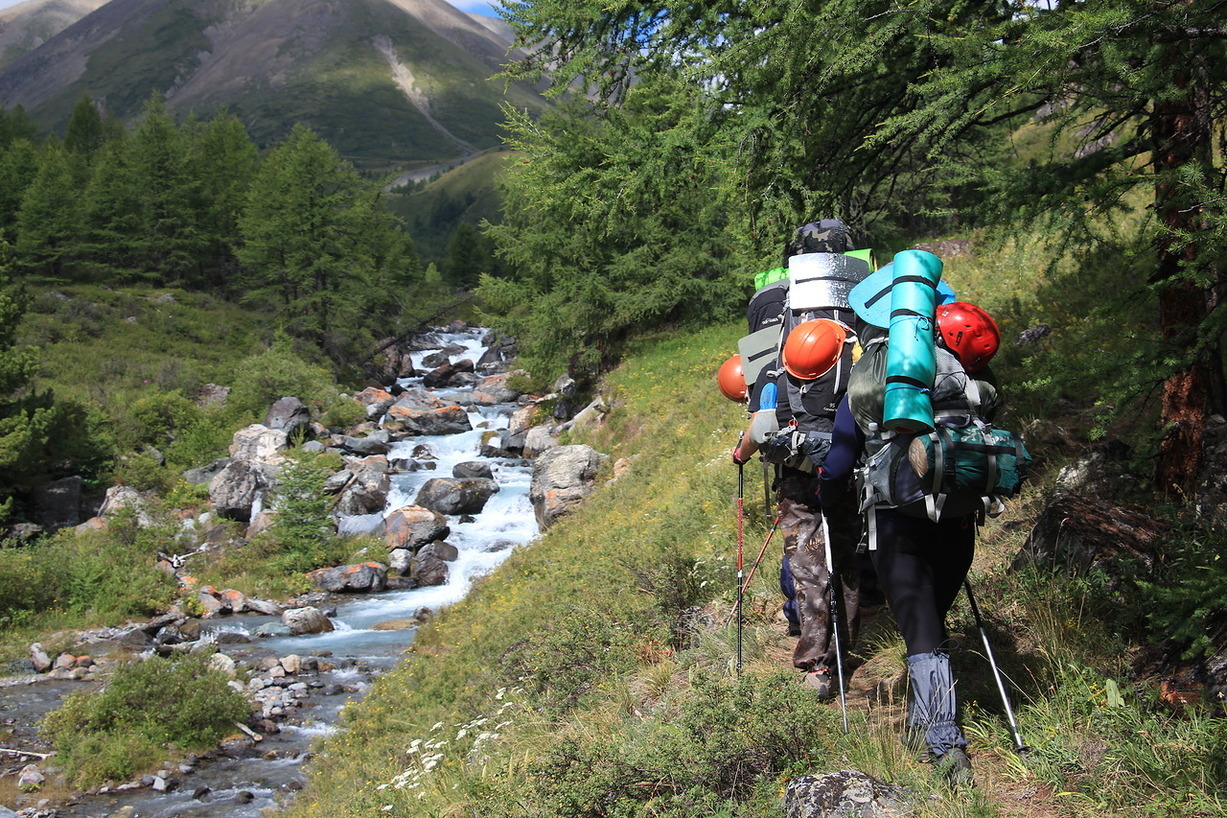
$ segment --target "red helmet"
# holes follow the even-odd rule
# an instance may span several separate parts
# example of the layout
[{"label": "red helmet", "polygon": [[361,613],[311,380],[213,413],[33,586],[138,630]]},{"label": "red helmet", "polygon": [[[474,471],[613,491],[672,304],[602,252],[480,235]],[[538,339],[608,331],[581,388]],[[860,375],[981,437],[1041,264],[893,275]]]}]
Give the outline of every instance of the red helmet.
[{"label": "red helmet", "polygon": [[999,349],[1000,331],[990,314],[974,304],[956,301],[936,307],[936,317],[939,331],[947,349],[957,357],[967,371],[976,372],[985,366]]},{"label": "red helmet", "polygon": [[820,377],[832,368],[840,358],[847,336],[847,329],[839,322],[829,319],[815,319],[801,323],[791,330],[784,344],[781,355],[783,365],[788,373],[802,380],[810,380]]},{"label": "red helmet", "polygon": [[719,389],[724,396],[733,401],[740,402],[746,398],[747,392],[741,357],[738,353],[726,360],[721,366],[717,375],[717,381]]}]

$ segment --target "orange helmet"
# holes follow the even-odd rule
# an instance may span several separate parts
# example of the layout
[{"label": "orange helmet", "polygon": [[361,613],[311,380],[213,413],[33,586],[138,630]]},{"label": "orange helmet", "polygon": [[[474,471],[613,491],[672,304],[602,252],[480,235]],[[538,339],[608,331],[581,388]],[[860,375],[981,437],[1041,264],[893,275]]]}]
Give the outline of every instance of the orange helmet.
[{"label": "orange helmet", "polygon": [[847,336],[847,330],[840,322],[829,319],[815,319],[801,323],[791,330],[784,344],[781,355],[783,366],[788,373],[803,380],[810,380],[820,377],[832,368],[840,358]]},{"label": "orange helmet", "polygon": [[732,401],[741,402],[746,398],[747,390],[744,378],[742,361],[740,354],[735,354],[726,360],[721,366],[717,375],[718,386],[723,395]]},{"label": "orange helmet", "polygon": [[971,303],[958,301],[938,306],[936,313],[938,329],[947,349],[956,356],[968,372],[976,372],[985,366],[998,350],[1000,339],[1000,332],[994,320],[985,310]]}]

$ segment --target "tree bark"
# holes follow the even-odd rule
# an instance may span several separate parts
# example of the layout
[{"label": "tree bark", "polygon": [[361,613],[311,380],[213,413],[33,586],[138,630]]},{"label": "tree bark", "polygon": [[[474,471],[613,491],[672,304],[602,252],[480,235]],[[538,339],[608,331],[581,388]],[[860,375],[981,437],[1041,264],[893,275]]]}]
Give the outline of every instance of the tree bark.
[{"label": "tree bark", "polygon": [[[1187,357],[1197,343],[1197,329],[1209,311],[1209,293],[1198,267],[1207,263],[1198,257],[1198,234],[1203,230],[1201,205],[1184,194],[1176,177],[1180,170],[1193,162],[1209,166],[1212,135],[1207,115],[1199,101],[1206,96],[1193,79],[1192,69],[1178,72],[1176,86],[1184,92],[1178,97],[1155,104],[1151,119],[1156,179],[1155,206],[1161,228],[1157,243],[1157,265],[1152,280],[1159,285],[1159,329],[1162,342],[1177,358]],[[1189,495],[1203,467],[1203,437],[1210,409],[1214,370],[1222,366],[1203,352],[1190,360],[1163,382],[1160,417],[1163,428],[1155,470],[1155,484],[1161,491]],[[1170,60],[1188,59],[1173,52]]]}]

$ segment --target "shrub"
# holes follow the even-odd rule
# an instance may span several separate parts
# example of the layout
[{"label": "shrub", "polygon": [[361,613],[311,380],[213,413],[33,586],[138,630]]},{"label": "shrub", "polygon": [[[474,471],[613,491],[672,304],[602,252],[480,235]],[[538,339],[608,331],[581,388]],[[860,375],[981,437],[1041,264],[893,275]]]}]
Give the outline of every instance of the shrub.
[{"label": "shrub", "polygon": [[43,733],[54,742],[68,777],[81,785],[128,778],[162,760],[165,744],[181,750],[206,749],[228,733],[236,721],[245,721],[251,711],[243,696],[229,687],[225,674],[208,666],[210,655],[203,652],[172,658],[154,657],[120,667],[106,686],[94,692],[78,692],[67,697],[61,707],[47,715],[42,724]]}]

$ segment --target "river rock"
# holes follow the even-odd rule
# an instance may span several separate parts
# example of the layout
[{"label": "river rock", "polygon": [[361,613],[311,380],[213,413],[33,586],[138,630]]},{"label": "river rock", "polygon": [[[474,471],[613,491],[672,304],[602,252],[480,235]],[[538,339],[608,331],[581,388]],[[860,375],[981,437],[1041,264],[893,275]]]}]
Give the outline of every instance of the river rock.
[{"label": "river rock", "polygon": [[530,428],[525,434],[522,452],[525,458],[536,458],[542,453],[558,445],[558,438],[553,425],[541,425]]},{"label": "river rock", "polygon": [[342,438],[341,445],[346,451],[363,456],[372,455],[383,455],[390,451],[390,436],[386,430],[380,430],[363,437],[347,435]]},{"label": "river rock", "polygon": [[415,500],[416,505],[448,515],[473,514],[478,513],[483,509],[491,496],[499,491],[497,483],[491,479],[477,478],[433,478],[426,481],[419,491]]},{"label": "river rock", "polygon": [[444,514],[416,505],[399,508],[386,516],[375,532],[392,548],[402,548],[414,550],[429,542],[445,538],[451,531]]},{"label": "river rock", "polygon": [[452,475],[456,478],[478,478],[493,479],[493,471],[489,463],[478,461],[466,461],[456,464],[453,468]]},{"label": "river rock", "polygon": [[394,572],[403,576],[408,576],[410,564],[414,553],[413,549],[405,548],[395,548],[388,551],[389,570]]},{"label": "river rock", "polygon": [[268,464],[277,464],[283,459],[282,452],[288,448],[287,435],[285,431],[277,429],[271,429],[261,424],[252,424],[234,433],[229,450],[231,457],[237,460],[255,461]]},{"label": "river rock", "polygon": [[391,485],[390,479],[386,472],[375,469],[364,469],[353,474],[345,489],[341,492],[334,509],[336,515],[349,516],[368,514],[382,511],[386,504]]},{"label": "river rock", "polygon": [[267,504],[267,496],[273,484],[275,471],[271,465],[254,460],[232,459],[230,463],[210,480],[209,495],[215,511],[224,518],[249,523],[253,506],[258,500],[263,504]]},{"label": "river rock", "polygon": [[784,818],[903,818],[915,813],[906,792],[900,788],[878,781],[859,771],[842,770],[824,775],[804,775],[789,780],[784,793]]},{"label": "river rock", "polygon": [[28,764],[20,771],[17,782],[18,789],[23,792],[29,792],[35,790],[40,789],[45,781],[45,777],[35,764]]},{"label": "river rock", "polygon": [[434,552],[438,543],[431,543],[421,549],[411,560],[409,575],[418,587],[431,587],[446,584],[449,574],[449,568],[446,562]]},{"label": "river rock", "polygon": [[463,407],[445,402],[433,394],[422,389],[413,389],[406,391],[388,411],[386,425],[406,434],[415,435],[443,435],[470,431],[472,427],[467,413]]},{"label": "river rock", "polygon": [[515,410],[509,419],[507,433],[511,435],[523,435],[536,424],[536,420],[541,411],[537,403],[529,403]]},{"label": "river rock", "polygon": [[555,447],[547,451],[534,461],[532,478],[529,495],[539,526],[544,530],[585,500],[594,489],[596,474],[609,457],[586,445],[578,444]]},{"label": "river rock", "polygon": [[475,364],[478,371],[500,371],[506,368],[516,356],[516,339],[512,336],[503,335],[497,331],[490,331],[482,341],[482,345],[486,347],[485,351]]},{"label": "river rock", "polygon": [[29,651],[31,663],[36,673],[42,673],[46,672],[52,668],[53,662],[39,642],[35,642],[30,645]]},{"label": "river rock", "polygon": [[314,634],[331,632],[335,629],[333,624],[321,610],[314,607],[308,606],[284,611],[281,616],[282,623],[288,627],[292,635]]},{"label": "river rock", "polygon": [[272,404],[266,414],[263,425],[271,429],[285,432],[288,438],[303,430],[309,430],[310,420],[310,410],[299,398],[291,396],[284,396]]},{"label": "river rock", "polygon": [[387,391],[374,387],[369,387],[353,396],[357,401],[365,406],[367,418],[379,418],[396,402],[397,398]]},{"label": "river rock", "polygon": [[379,563],[371,561],[363,563],[314,570],[306,574],[307,579],[321,589],[331,592],[378,592],[384,590],[386,583],[386,567]]}]

